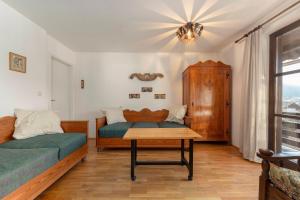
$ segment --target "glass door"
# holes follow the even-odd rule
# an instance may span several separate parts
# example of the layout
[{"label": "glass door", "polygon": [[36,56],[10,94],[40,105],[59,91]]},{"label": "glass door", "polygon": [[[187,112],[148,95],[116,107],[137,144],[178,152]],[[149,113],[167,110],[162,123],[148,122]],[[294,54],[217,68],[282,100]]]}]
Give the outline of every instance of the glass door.
[{"label": "glass door", "polygon": [[277,152],[290,151],[300,151],[300,20],[274,33],[270,37],[270,73],[269,118],[269,148]]}]

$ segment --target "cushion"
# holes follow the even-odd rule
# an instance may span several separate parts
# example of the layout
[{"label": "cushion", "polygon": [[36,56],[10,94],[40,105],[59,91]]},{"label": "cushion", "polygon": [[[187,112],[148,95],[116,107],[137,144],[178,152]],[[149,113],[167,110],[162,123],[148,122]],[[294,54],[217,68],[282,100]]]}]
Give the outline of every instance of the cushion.
[{"label": "cushion", "polygon": [[169,108],[169,113],[167,118],[166,121],[176,122],[177,123],[184,124],[184,120],[183,119],[185,116],[187,109],[187,105],[181,105],[177,106],[173,106]]},{"label": "cushion", "polygon": [[40,135],[58,133],[63,133],[63,131],[60,125],[60,120],[59,118],[54,112],[50,111],[30,111],[18,109],[15,109],[15,114],[17,118],[15,125],[15,130],[12,136],[16,139],[24,139]]},{"label": "cushion", "polygon": [[132,127],[133,128],[159,128],[158,123],[154,122],[135,122]]},{"label": "cushion", "polygon": [[277,165],[271,164],[270,169],[269,175],[272,183],[278,188],[288,195],[290,197],[293,199],[300,199],[300,172],[276,166]]},{"label": "cushion", "polygon": [[42,135],[30,138],[18,140],[12,140],[3,144],[0,144],[0,148],[17,149],[25,149],[46,148],[58,148],[59,150],[57,157],[61,160],[85,144],[86,144],[86,136],[85,134],[77,133],[66,133],[64,134],[60,134]]},{"label": "cushion", "polygon": [[40,149],[0,149],[0,200],[6,195],[13,191],[31,179],[40,174],[58,162],[57,154],[59,149],[57,148],[47,149],[49,148],[44,148]]},{"label": "cushion", "polygon": [[106,109],[104,110],[105,112],[107,123],[107,124],[111,124],[119,122],[126,122],[126,119],[124,118],[123,111],[121,108],[112,108],[110,109]]},{"label": "cushion", "polygon": [[161,128],[186,128],[186,127],[185,125],[174,122],[171,122],[166,121],[158,123],[160,129]]},{"label": "cushion", "polygon": [[107,125],[103,127],[98,130],[100,132],[98,133],[101,137],[106,138],[122,138],[124,136],[128,129],[132,127],[133,123],[129,122],[117,122],[119,123],[115,123]]}]

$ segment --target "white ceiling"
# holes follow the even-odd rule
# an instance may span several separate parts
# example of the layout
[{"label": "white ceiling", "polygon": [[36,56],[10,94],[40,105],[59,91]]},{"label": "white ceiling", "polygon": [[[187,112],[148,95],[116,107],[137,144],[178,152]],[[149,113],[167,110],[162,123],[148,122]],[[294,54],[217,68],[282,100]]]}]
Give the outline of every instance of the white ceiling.
[{"label": "white ceiling", "polygon": [[[97,51],[114,52],[146,52],[169,51],[214,51],[218,46],[238,32],[253,23],[262,16],[266,15],[284,1],[280,0],[3,0],[9,5],[17,10],[45,29],[51,35],[75,51],[84,51],[93,52]],[[180,25],[191,20],[204,24],[204,30],[200,39],[193,43],[187,44],[178,41],[175,35],[176,30]]]}]

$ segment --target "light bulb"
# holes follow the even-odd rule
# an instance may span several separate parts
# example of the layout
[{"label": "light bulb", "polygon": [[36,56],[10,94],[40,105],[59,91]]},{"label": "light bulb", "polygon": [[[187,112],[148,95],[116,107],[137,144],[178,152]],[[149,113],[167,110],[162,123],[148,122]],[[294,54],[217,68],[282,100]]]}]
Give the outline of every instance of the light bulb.
[{"label": "light bulb", "polygon": [[191,39],[192,38],[192,34],[191,30],[188,30],[187,35],[188,39]]}]

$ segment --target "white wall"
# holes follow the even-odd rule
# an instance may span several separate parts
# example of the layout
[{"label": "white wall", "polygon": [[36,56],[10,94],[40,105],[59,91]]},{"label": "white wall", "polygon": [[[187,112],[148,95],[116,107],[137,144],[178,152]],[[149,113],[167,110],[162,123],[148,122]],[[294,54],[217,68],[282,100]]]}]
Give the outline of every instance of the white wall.
[{"label": "white wall", "polygon": [[[276,14],[280,11],[287,7],[291,4],[291,1],[288,1],[280,7],[279,7],[271,13],[264,17],[262,19],[235,36],[232,40],[223,47],[219,52],[220,60],[224,61],[225,63],[231,65],[233,70],[233,93],[232,98],[233,96],[232,104],[232,141],[233,145],[239,147],[240,122],[240,115],[239,111],[242,103],[240,98],[241,96],[241,89],[243,89],[242,81],[240,76],[242,68],[243,60],[244,44],[245,46],[244,40],[238,44],[234,44],[234,39],[238,38],[242,35],[258,25],[267,19],[268,19]],[[293,22],[300,19],[299,18],[300,7],[298,6],[288,12],[277,19],[271,22],[263,27],[264,32],[269,35],[281,28],[288,25]]]},{"label": "white wall", "polygon": [[[95,119],[99,114],[100,108],[115,107],[121,106],[123,107],[138,110],[147,107],[153,109],[167,108],[171,105],[175,105],[182,104],[182,73],[186,67],[199,61],[203,61],[210,59],[218,61],[218,55],[214,53],[129,53],[77,53],[77,67],[79,68],[78,81],[84,78],[86,85],[85,89],[78,92],[76,105],[77,111],[77,118],[90,119],[90,136],[95,138]],[[129,74],[136,73],[163,73],[165,77],[151,82],[143,82],[136,79],[133,80],[129,79]],[[153,97],[154,93],[166,93],[166,100],[155,100]],[[153,87],[153,93],[141,93],[140,89],[144,86]],[[128,93],[140,93],[141,99],[129,99]]]},{"label": "white wall", "polygon": [[50,56],[55,57],[55,58],[64,62],[69,65],[74,66],[76,62],[76,54],[71,50],[65,46],[57,40],[49,35],[48,35],[47,39],[48,51]]},{"label": "white wall", "polygon": [[242,69],[243,58],[244,48],[244,42],[242,42],[236,45],[232,43],[231,43],[226,47],[220,51],[219,55],[222,61],[227,64],[231,65],[232,69],[232,123],[232,144],[235,146],[239,146],[239,141],[240,121],[241,117],[239,112],[241,104],[242,103],[240,98],[241,96],[241,91],[243,88],[242,82],[243,83],[241,75]]},{"label": "white wall", "polygon": [[[75,63],[75,56],[72,51],[65,47],[57,41],[47,35],[46,31],[4,3],[0,0],[0,72],[0,91],[1,95],[0,104],[0,116],[7,115],[11,115],[16,107],[20,108],[35,109],[48,109],[49,105],[50,88],[49,83],[49,71],[50,63],[49,61],[51,56],[59,56],[60,59],[73,64]],[[10,51],[27,57],[27,71],[25,74],[11,71],[9,69],[9,64],[8,55]]]}]

